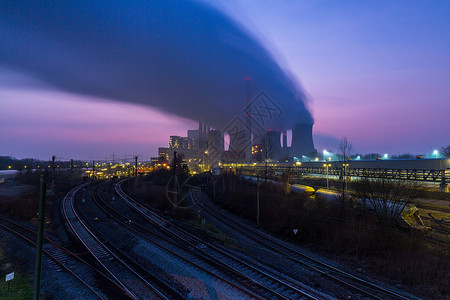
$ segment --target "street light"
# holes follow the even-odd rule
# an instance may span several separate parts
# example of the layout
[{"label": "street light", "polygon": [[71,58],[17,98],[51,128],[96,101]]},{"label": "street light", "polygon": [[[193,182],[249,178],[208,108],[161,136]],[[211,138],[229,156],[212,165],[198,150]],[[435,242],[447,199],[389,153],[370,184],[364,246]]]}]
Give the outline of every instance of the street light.
[{"label": "street light", "polygon": [[328,173],[329,175],[328,170],[328,168],[332,165],[330,164],[323,164],[324,167],[326,167],[326,172],[327,178],[326,176],[327,180],[327,189],[329,189],[329,180]]},{"label": "street light", "polygon": [[345,185],[344,189],[347,189],[347,169],[349,165],[350,164],[343,164],[344,170],[344,184],[345,182],[344,187]]},{"label": "street light", "polygon": [[331,161],[332,159],[332,155],[333,155],[332,153],[327,151],[328,150],[323,150],[323,157],[325,161]]},{"label": "street light", "polygon": [[434,154],[436,158],[438,158],[439,152],[438,150],[434,150],[433,153]]}]

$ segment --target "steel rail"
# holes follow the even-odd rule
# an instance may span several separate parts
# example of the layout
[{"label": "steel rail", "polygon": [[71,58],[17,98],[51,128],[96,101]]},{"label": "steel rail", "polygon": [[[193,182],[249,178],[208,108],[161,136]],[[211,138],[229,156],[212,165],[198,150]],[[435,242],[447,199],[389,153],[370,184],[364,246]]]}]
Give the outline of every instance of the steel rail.
[{"label": "steel rail", "polygon": [[[57,265],[58,265],[75,278],[80,282],[96,296],[100,299],[108,299],[104,297],[94,289],[91,285],[86,282],[59,259],[53,254],[51,254],[48,250],[44,249],[43,248],[43,253],[54,261],[55,261]],[[24,240],[28,243],[34,247],[37,246],[35,242],[19,232],[9,227],[2,224],[0,224],[0,227],[7,231]],[[15,224],[9,221],[9,220],[7,221],[11,224]],[[7,220],[8,219],[0,218],[3,220]],[[57,249],[56,246],[55,249]]]},{"label": "steel rail", "polygon": [[[160,243],[157,243],[154,239],[150,239],[147,234],[149,233],[173,245],[178,248],[181,248],[185,251],[192,253],[192,255],[201,257],[204,261],[205,258],[200,256],[197,252],[192,252],[190,248],[183,244],[180,244],[173,241],[167,236],[158,231],[152,230],[139,224],[135,222],[129,223],[129,218],[108,204],[106,202],[100,194],[100,190],[98,190],[98,194],[99,200],[103,202],[103,204],[99,203],[94,200],[101,209],[111,218],[139,236],[164,250],[184,261],[229,284],[257,299],[266,299],[256,294],[249,290],[213,272],[207,268],[192,261],[187,259],[186,257],[165,246]],[[131,226],[136,226],[145,232],[144,234]],[[216,264],[215,262],[210,260],[211,259],[206,259],[210,264]],[[113,216],[111,212],[112,212],[122,218],[122,220],[117,217]],[[109,211],[104,208],[107,207]]]},{"label": "steel rail", "polygon": [[[117,283],[121,285],[128,295],[135,299],[140,299],[135,292],[131,291],[129,287],[117,277],[114,273],[96,253],[101,249],[113,257],[118,264],[122,266],[138,279],[146,286],[160,297],[163,299],[169,299],[139,274],[132,269],[127,263],[120,258],[102,242],[100,240],[88,227],[81,219],[81,218],[77,213],[74,207],[74,201],[76,193],[83,187],[89,184],[85,184],[75,188],[68,193],[62,202],[64,215],[69,226],[75,235],[94,257],[117,282]],[[82,230],[85,237],[81,237],[81,232]],[[75,227],[79,227],[76,230]]]},{"label": "steel rail", "polygon": [[[80,262],[92,270],[99,275],[110,284],[116,287],[120,290],[125,293],[124,289],[100,270],[81,257],[89,253],[83,253],[81,254],[77,253],[73,253],[72,251],[61,245],[58,245],[46,235],[44,233],[44,239],[50,243],[43,246],[49,248],[67,255],[72,258]],[[25,226],[14,220],[5,217],[0,215],[0,220],[8,223],[21,229],[34,236],[36,235],[36,231]]]},{"label": "steel rail", "polygon": [[[229,268],[228,266],[199,247],[192,242],[180,236],[180,233],[184,235],[198,243],[201,243],[217,251],[231,259],[239,262],[240,263],[264,276],[270,280],[274,281],[281,285],[302,296],[311,299],[316,299],[316,297],[298,289],[290,284],[281,280],[266,272],[257,268],[230,254],[204,241],[200,240],[196,237],[170,222],[167,219],[160,216],[133,199],[122,190],[121,185],[124,181],[123,180],[116,185],[116,192],[134,209],[145,218],[149,220],[171,235],[176,237],[183,243],[187,243],[196,249],[196,250],[221,263],[226,267]],[[284,298],[289,298],[279,292],[258,282],[244,274],[241,273],[241,276],[245,276],[250,280],[260,285],[265,289],[276,295],[277,297]],[[171,231],[165,226],[166,224],[170,225]],[[156,218],[160,220],[159,223],[152,218]],[[173,232],[173,228],[180,232]]]}]

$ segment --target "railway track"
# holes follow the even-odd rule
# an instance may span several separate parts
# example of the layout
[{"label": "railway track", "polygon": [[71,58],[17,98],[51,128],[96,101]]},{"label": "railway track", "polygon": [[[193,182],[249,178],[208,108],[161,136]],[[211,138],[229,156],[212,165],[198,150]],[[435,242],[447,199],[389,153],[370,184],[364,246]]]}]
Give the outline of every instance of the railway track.
[{"label": "railway track", "polygon": [[[49,264],[54,266],[56,271],[62,271],[66,272],[75,278],[82,286],[90,291],[92,295],[100,299],[108,299],[107,295],[115,293],[118,294],[123,293],[122,288],[108,278],[99,270],[94,267],[84,260],[77,256],[72,254],[69,250],[61,246],[57,246],[53,243],[48,242],[49,240],[48,236],[45,240],[49,243],[44,243],[43,248],[43,253],[48,260]],[[0,228],[5,230],[25,241],[33,247],[37,247],[35,241],[37,232],[23,225],[18,222],[2,216],[0,216]],[[107,294],[105,292],[92,284],[92,282],[95,282],[100,276],[103,282],[107,281]]]},{"label": "railway track", "polygon": [[[125,228],[163,250],[163,251],[187,264],[189,264],[214,277],[236,288],[251,297],[258,299],[266,299],[247,289],[243,288],[234,282],[223,277],[213,265],[217,265],[212,261],[201,257],[198,253],[192,252],[192,249],[184,244],[180,244],[156,228],[144,226],[135,221],[131,221],[129,216],[126,216],[108,204],[100,194],[100,188],[94,200],[99,207],[111,218],[116,222],[121,224]],[[138,212],[133,211],[138,217],[143,218]],[[143,219],[145,223],[146,218]]]},{"label": "railway track", "polygon": [[172,294],[158,286],[152,277],[148,274],[140,274],[134,270],[133,266],[128,262],[110,247],[95,234],[80,217],[76,211],[74,205],[76,195],[79,190],[88,185],[86,184],[75,188],[66,195],[62,202],[62,210],[67,224],[73,233],[109,275],[113,281],[120,285],[125,292],[127,296],[133,299],[178,299],[182,296]]},{"label": "railway track", "polygon": [[274,238],[250,226],[243,223],[214,207],[206,203],[204,197],[207,197],[202,193],[197,191],[193,193],[195,202],[202,210],[222,223],[259,244],[270,251],[278,254],[296,263],[298,263],[331,279],[336,282],[353,290],[360,294],[373,299],[411,299],[411,297],[403,295],[399,293],[368,281],[341,270],[333,266],[323,262],[303,253],[298,249],[287,243]]},{"label": "railway track", "polygon": [[244,284],[261,298],[268,299],[318,299],[317,294],[312,291],[307,292],[298,287],[301,285],[293,279],[286,276],[282,279],[280,274],[274,274],[273,270],[265,269],[261,266],[255,266],[245,261],[236,255],[231,253],[223,248],[200,239],[185,231],[167,219],[159,215],[148,209],[133,199],[123,191],[121,185],[123,181],[117,184],[115,189],[118,195],[132,208],[140,215],[150,222],[166,235],[177,241],[179,245],[187,246],[204,260],[214,264],[229,276],[242,284]]}]

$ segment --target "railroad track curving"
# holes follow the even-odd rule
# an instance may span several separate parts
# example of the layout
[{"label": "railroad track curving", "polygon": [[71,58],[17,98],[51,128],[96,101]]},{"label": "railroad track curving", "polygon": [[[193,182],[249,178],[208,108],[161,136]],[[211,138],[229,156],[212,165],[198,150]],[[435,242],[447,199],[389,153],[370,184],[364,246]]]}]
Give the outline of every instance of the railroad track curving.
[{"label": "railroad track curving", "polygon": [[274,274],[273,270],[265,269],[261,266],[256,266],[233,254],[221,247],[200,239],[184,230],[170,221],[142,205],[124,192],[121,185],[124,181],[120,181],[115,187],[116,193],[132,208],[140,215],[158,228],[168,236],[177,241],[179,245],[184,245],[194,250],[197,255],[201,255],[202,259],[213,263],[229,274],[232,273],[232,277],[236,278],[255,292],[264,298],[285,299],[318,299],[317,293],[315,294],[311,291],[306,291],[300,288],[298,282],[293,279],[286,276],[282,279],[279,274]]},{"label": "railroad track curving", "polygon": [[[49,242],[43,244],[43,253],[48,260],[49,264],[54,266],[56,271],[62,271],[66,272],[72,276],[78,281],[95,296],[100,299],[108,299],[107,294],[123,294],[123,289],[118,285],[107,277],[102,272],[91,265],[83,259],[73,254],[67,249],[59,245],[57,247],[53,242]],[[36,231],[33,230],[23,225],[18,222],[0,215],[0,228],[5,230],[25,241],[33,247],[36,247]],[[95,281],[100,278],[106,286],[108,290],[106,293],[91,283]],[[51,241],[47,236],[44,240]]]},{"label": "railroad track curving", "polygon": [[134,267],[122,257],[95,234],[81,218],[75,209],[74,203],[77,192],[89,184],[85,184],[70,191],[63,200],[62,205],[62,210],[67,224],[73,233],[111,277],[116,283],[122,287],[128,297],[135,299],[180,299],[182,295],[173,294],[171,290],[163,289],[156,278],[151,276],[151,274],[140,274],[134,270]]},{"label": "railroad track curving", "polygon": [[[100,190],[97,190],[94,200],[99,207],[112,219],[143,239],[158,247],[170,255],[180,260],[184,263],[191,265],[210,275],[239,290],[250,297],[258,299],[266,299],[226,278],[221,274],[219,274],[218,269],[213,266],[218,265],[209,259],[203,257],[199,254],[191,251],[193,249],[185,244],[180,244],[156,228],[144,226],[135,221],[130,222],[130,217],[123,214],[108,204],[101,195]],[[138,216],[142,218],[142,216],[133,211]],[[144,222],[147,219],[143,218]]]}]

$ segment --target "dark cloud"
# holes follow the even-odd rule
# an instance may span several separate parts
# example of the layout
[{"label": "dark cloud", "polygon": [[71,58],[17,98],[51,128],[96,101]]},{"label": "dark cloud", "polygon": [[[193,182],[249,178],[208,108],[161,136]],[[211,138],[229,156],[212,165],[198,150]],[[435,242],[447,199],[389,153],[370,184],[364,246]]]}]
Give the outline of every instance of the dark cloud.
[{"label": "dark cloud", "polygon": [[221,128],[235,116],[241,114],[245,99],[245,77],[251,77],[253,92],[264,90],[275,100],[283,111],[283,117],[270,126],[289,128],[295,123],[313,124],[312,117],[305,107],[305,97],[298,84],[282,70],[270,53],[248,32],[219,11],[199,2],[158,0],[146,1],[124,0],[91,1],[7,0],[0,3],[0,65],[30,74],[52,85],[74,93],[85,94],[114,100],[144,104],[193,120],[202,120],[215,127]]}]

